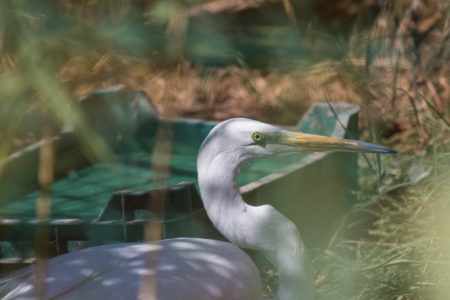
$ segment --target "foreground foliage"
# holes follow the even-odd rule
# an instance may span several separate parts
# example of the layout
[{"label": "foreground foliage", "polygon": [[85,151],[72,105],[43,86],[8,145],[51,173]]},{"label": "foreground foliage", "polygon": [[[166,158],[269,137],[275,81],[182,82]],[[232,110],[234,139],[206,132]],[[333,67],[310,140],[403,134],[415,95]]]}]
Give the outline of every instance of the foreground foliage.
[{"label": "foreground foliage", "polygon": [[[317,274],[317,285],[321,298],[328,299],[446,299],[450,291],[450,255],[448,251],[450,244],[449,216],[450,210],[450,170],[450,141],[448,137],[444,144],[434,139],[436,146],[420,156],[407,160],[389,158],[383,162],[387,172],[381,183],[368,177],[361,182],[361,189],[358,193],[359,202],[344,223],[328,246],[319,250],[314,263]],[[402,174],[392,175],[389,171],[398,172],[400,169]],[[388,184],[390,177],[398,177]]]}]

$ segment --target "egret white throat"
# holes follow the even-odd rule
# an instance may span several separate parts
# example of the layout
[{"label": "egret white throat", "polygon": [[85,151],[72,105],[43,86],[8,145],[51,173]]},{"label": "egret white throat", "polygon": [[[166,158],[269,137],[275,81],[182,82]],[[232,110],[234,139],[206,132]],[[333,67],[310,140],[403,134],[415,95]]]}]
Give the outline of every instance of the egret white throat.
[{"label": "egret white throat", "polygon": [[[206,211],[213,224],[231,243],[197,238],[181,238],[150,242],[117,244],[94,247],[66,254],[48,260],[46,266],[46,278],[42,297],[46,299],[158,299],[163,300],[180,299],[191,300],[212,299],[240,299],[244,300],[263,299],[259,273],[254,263],[241,248],[254,249],[264,253],[279,273],[279,285],[274,299],[284,300],[314,299],[314,287],[308,259],[299,232],[294,224],[270,205],[252,206],[243,201],[236,183],[236,178],[241,165],[251,160],[269,156],[287,155],[303,151],[331,151],[389,153],[396,152],[385,147],[357,141],[326,137],[290,131],[257,121],[237,117],[218,124],[208,135],[199,149],[197,164],[199,188]],[[8,291],[3,299],[20,299],[36,297],[32,269],[2,279],[2,283],[21,279],[20,283]]]}]

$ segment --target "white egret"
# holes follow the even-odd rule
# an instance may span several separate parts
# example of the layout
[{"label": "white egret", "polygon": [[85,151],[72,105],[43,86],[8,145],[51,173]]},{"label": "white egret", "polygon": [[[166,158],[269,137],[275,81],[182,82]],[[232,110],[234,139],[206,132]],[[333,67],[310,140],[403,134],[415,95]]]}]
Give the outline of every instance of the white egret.
[{"label": "white egret", "polygon": [[[231,243],[213,240],[194,238],[181,238],[150,242],[115,244],[94,247],[70,253],[46,261],[46,275],[43,293],[44,299],[238,299],[250,300],[262,298],[259,272],[254,263],[240,247],[262,251],[277,269],[279,276],[279,285],[275,298],[282,300],[314,299],[313,282],[303,243],[295,225],[270,205],[252,206],[244,202],[237,187],[236,179],[240,166],[250,160],[268,156],[284,155],[304,151],[335,151],[389,153],[396,152],[382,146],[361,142],[288,131],[271,125],[247,119],[238,118],[221,122],[210,132],[199,150],[197,161],[199,187],[206,211],[213,224]],[[3,299],[28,299],[37,296],[30,268],[16,277],[26,278],[9,291]]]}]

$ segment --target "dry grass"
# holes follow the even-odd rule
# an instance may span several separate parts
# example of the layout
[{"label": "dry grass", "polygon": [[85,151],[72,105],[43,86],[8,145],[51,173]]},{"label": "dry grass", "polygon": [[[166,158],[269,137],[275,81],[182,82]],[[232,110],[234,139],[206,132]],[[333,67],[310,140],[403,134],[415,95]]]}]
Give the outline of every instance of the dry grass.
[{"label": "dry grass", "polygon": [[[340,9],[348,8],[347,12],[352,11],[350,15],[343,13],[341,17],[356,18],[353,32],[348,41],[348,56],[340,60],[319,59],[313,64],[300,62],[290,71],[283,71],[273,68],[263,70],[232,66],[218,68],[197,66],[185,61],[170,67],[163,67],[155,61],[118,54],[112,51],[98,49],[98,42],[88,51],[71,52],[55,55],[57,80],[72,98],[83,96],[97,89],[120,86],[144,90],[155,103],[162,115],[172,117],[189,117],[219,120],[237,116],[243,116],[279,124],[294,124],[312,103],[323,100],[356,103],[362,107],[361,122],[365,140],[380,137],[392,144],[418,138],[421,147],[429,144],[432,140],[434,122],[444,122],[450,125],[448,116],[450,91],[449,81],[448,46],[450,28],[445,11],[449,6],[440,1],[401,1],[397,3],[366,1],[359,3],[345,0],[340,2]],[[89,24],[104,5],[112,13],[107,17],[117,22],[125,19],[130,10],[129,6],[119,13],[114,13],[114,3],[102,4],[96,0],[83,5],[76,5],[69,1],[62,1],[60,10],[75,14],[87,11]],[[1,56],[2,75],[21,69],[23,57],[10,53]],[[312,50],[325,45],[322,40],[328,37],[315,30],[309,30],[305,41]],[[359,25],[368,9],[379,4],[379,11],[372,27],[368,30]],[[27,110],[42,110],[39,105],[46,102],[39,91],[30,91],[31,98],[42,99],[29,104]],[[44,58],[49,51],[60,51],[56,46],[56,41],[43,44],[42,54]],[[28,17],[31,28],[40,25],[45,19],[41,14],[34,18]],[[27,132],[20,134],[22,140],[32,140],[32,135]],[[377,132],[369,131],[372,121]],[[169,30],[174,24],[167,24]]]},{"label": "dry grass", "polygon": [[[327,61],[306,69],[286,73],[274,70],[267,71],[233,67],[218,68],[194,66],[188,63],[182,63],[173,68],[163,68],[146,61],[109,54],[92,54],[91,56],[75,59],[67,63],[61,70],[61,76],[66,85],[71,88],[76,96],[81,96],[100,88],[122,86],[145,91],[153,101],[162,115],[170,117],[188,117],[221,120],[232,117],[242,116],[280,124],[294,124],[312,103],[323,100],[356,103],[362,107],[361,124],[363,129],[369,128],[369,117],[379,130],[378,135],[389,140],[392,144],[419,136],[423,146],[431,140],[433,121],[415,117],[415,109],[438,121],[442,117],[449,122],[444,115],[449,108],[448,98],[450,91],[445,69],[426,78],[418,71],[420,79],[413,83],[410,65],[406,59],[395,72],[395,66],[382,60],[374,60],[369,73],[364,63],[359,60],[350,60],[342,62]],[[393,100],[392,83],[396,81],[396,96]],[[419,98],[415,99],[414,86],[418,89]]]}]

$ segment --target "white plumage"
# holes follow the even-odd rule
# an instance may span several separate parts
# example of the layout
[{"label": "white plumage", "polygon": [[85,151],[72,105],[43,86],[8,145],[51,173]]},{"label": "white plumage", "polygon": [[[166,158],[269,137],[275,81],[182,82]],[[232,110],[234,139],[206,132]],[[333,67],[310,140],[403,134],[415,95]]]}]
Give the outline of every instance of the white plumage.
[{"label": "white plumage", "polygon": [[[76,300],[99,299],[184,299],[188,300],[211,299],[260,299],[260,281],[258,271],[249,257],[240,249],[230,243],[214,240],[190,238],[179,238],[150,243],[137,243],[117,244],[94,247],[56,257],[47,261],[46,270],[47,274],[44,299],[72,299]],[[2,299],[35,299],[34,290],[34,281],[31,272],[25,281]]]},{"label": "white plumage", "polygon": [[[182,238],[144,243],[115,244],[89,248],[50,259],[46,263],[46,273],[44,299],[156,299],[164,300],[187,299],[241,299],[246,300],[261,299],[261,285],[258,270],[247,254],[238,247],[260,250],[267,256],[279,273],[279,284],[276,299],[284,300],[313,299],[314,295],[313,283],[303,243],[295,225],[270,205],[252,206],[243,201],[236,184],[236,177],[242,164],[250,160],[266,156],[282,155],[304,151],[346,151],[392,153],[390,149],[372,144],[287,131],[264,123],[246,119],[232,119],[221,123],[212,130],[201,146],[197,160],[198,179],[201,195],[208,215],[215,227],[232,243],[196,238]],[[10,291],[3,299],[34,299],[36,295],[31,268],[9,278],[22,278],[22,282]]]}]

